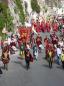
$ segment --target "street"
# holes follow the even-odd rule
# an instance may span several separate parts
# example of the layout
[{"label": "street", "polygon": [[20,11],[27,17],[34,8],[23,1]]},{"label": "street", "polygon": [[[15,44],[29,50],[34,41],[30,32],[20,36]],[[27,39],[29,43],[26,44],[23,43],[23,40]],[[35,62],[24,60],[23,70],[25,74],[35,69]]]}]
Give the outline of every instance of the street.
[{"label": "street", "polygon": [[[19,55],[19,52],[15,52],[17,53],[10,56],[10,61],[8,69],[8,71],[7,71],[3,69],[3,65],[1,61],[0,64],[2,65],[0,65],[2,69],[3,73],[4,74],[0,75],[0,86],[63,86],[64,82],[64,73],[63,75],[64,71],[61,66],[56,65],[58,64],[53,64],[53,68],[51,70],[48,66],[48,62],[44,59],[45,55],[45,51],[44,49],[40,55],[39,53],[39,57],[38,60],[33,62],[32,64],[31,62],[30,69],[28,70],[26,70],[25,63],[25,61],[18,58],[19,57],[18,53]],[[42,34],[42,38],[43,37],[47,34]]]}]

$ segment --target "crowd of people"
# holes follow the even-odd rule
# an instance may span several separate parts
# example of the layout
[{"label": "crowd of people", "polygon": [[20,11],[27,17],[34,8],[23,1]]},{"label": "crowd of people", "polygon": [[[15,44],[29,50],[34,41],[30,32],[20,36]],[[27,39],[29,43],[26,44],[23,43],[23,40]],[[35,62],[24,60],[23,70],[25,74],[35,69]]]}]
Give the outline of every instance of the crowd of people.
[{"label": "crowd of people", "polygon": [[[55,32],[51,34],[50,35],[50,39],[46,36],[44,40],[45,44],[45,45],[46,59],[50,60],[49,61],[49,66],[52,67],[52,65],[53,59],[59,66],[62,62],[62,65],[64,65],[63,63],[64,59],[64,55],[63,57],[64,53],[64,40],[63,36],[61,37],[56,35]],[[48,58],[49,56],[50,58]],[[51,58],[51,57],[52,57],[53,58]],[[63,68],[64,68],[64,67],[63,67]]]},{"label": "crowd of people", "polygon": [[[33,62],[35,59],[37,61],[39,57],[39,55],[41,52],[43,57],[43,55],[42,51],[45,50],[45,58],[48,62],[49,63],[49,67],[52,68],[52,63],[58,63],[56,64],[61,65],[62,62],[62,66],[64,70],[64,38],[59,36],[60,37],[57,36],[55,32],[54,32],[50,34],[50,37],[45,36],[47,37],[44,38],[44,45],[43,42],[42,38],[40,34],[37,35],[35,39],[34,37],[34,33],[32,36],[32,39],[29,44],[29,41],[28,43],[24,42],[21,41],[21,45],[19,47],[19,43],[18,46],[16,46],[18,49],[20,53],[19,54],[21,59],[25,59],[27,71],[30,67],[30,62]],[[8,70],[8,64],[10,60],[10,56],[9,58],[11,52],[10,51],[11,42],[10,45],[7,44],[3,47],[2,52],[2,61],[4,65],[4,69]],[[33,53],[31,51],[32,49]],[[14,54],[13,52],[12,54]]]},{"label": "crowd of people", "polygon": [[[60,21],[60,22],[56,19],[52,22],[49,20],[45,21],[43,18],[42,21],[38,22],[40,21],[38,20],[35,22],[33,19],[32,22],[32,27],[33,25],[35,29],[38,34],[37,34],[35,39],[34,34],[32,31],[30,38],[30,42],[22,41],[21,36],[20,38],[17,34],[15,35],[12,34],[10,37],[8,37],[7,43],[3,43],[1,40],[1,46],[2,50],[1,61],[2,61],[4,65],[4,69],[8,70],[8,64],[10,60],[10,54],[15,54],[16,51],[19,50],[19,54],[21,58],[21,59],[25,59],[27,71],[30,67],[30,62],[33,62],[35,60],[37,61],[39,57],[39,53],[42,53],[42,57],[43,55],[42,51],[45,50],[45,58],[48,62],[49,63],[49,67],[52,68],[52,63],[58,63],[56,64],[61,65],[61,63],[64,70],[64,43],[63,32],[62,34],[61,32],[62,36],[57,36],[56,32],[60,31],[62,28],[62,31],[64,27],[63,26],[64,20]],[[43,39],[40,34],[40,32],[45,32],[43,33],[48,32],[49,34],[50,32],[49,37],[46,35],[44,39],[44,44],[43,42],[42,38]],[[2,72],[0,68],[1,74]],[[50,33],[51,31],[53,33]],[[31,51],[32,49],[32,53]]]},{"label": "crowd of people", "polygon": [[37,32],[45,32],[56,31],[54,32],[61,31],[63,33],[64,33],[64,29],[63,31],[64,25],[64,18],[61,18],[53,16],[53,17],[48,18],[50,19],[46,19],[43,17],[40,18],[40,17],[36,20],[32,19],[31,24],[33,27],[34,25],[34,29],[35,28]]}]

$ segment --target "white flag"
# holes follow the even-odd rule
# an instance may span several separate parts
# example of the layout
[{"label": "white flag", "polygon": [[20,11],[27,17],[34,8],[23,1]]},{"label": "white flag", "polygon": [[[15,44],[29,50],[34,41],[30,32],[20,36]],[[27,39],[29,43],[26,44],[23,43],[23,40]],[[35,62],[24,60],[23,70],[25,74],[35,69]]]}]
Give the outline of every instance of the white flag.
[{"label": "white flag", "polygon": [[38,34],[34,28],[34,26],[32,26],[32,31],[36,34]]}]

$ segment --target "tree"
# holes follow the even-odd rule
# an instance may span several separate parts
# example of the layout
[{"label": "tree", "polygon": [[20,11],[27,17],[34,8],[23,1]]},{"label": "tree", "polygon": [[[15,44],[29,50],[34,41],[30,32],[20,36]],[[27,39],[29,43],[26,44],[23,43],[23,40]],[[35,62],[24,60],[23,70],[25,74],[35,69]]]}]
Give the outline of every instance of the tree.
[{"label": "tree", "polygon": [[13,26],[14,28],[13,21],[13,17],[11,16],[9,8],[7,10],[7,20],[6,24],[8,32],[9,31],[13,31]]},{"label": "tree", "polygon": [[0,5],[0,35],[2,35],[2,30],[5,25],[7,16],[7,5],[6,4],[1,2]]},{"label": "tree", "polygon": [[1,14],[0,17],[0,33],[5,25],[5,20],[3,16]]},{"label": "tree", "polygon": [[31,0],[31,4],[32,10],[38,13],[40,13],[40,6],[38,4],[37,0]]},{"label": "tree", "polygon": [[23,25],[24,25],[25,19],[25,15],[23,9],[22,3],[21,0],[15,0],[16,6],[17,4],[17,9],[19,10],[19,14],[20,20],[22,24]]},{"label": "tree", "polygon": [[2,34],[2,30],[5,26],[6,24],[6,30],[8,27],[8,31],[11,31],[13,27],[13,19],[11,15],[10,16],[10,11],[7,5],[8,4],[6,4],[3,2],[1,2],[0,5],[0,35],[4,35]]}]

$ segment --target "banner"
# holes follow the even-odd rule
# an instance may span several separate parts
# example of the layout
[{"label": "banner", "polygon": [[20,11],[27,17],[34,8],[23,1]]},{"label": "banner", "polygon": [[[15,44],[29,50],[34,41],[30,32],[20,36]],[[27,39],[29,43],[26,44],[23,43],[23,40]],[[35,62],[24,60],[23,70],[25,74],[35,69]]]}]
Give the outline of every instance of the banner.
[{"label": "banner", "polygon": [[21,38],[23,42],[29,42],[30,40],[30,36],[32,29],[31,27],[23,27],[19,28],[19,33]]}]

